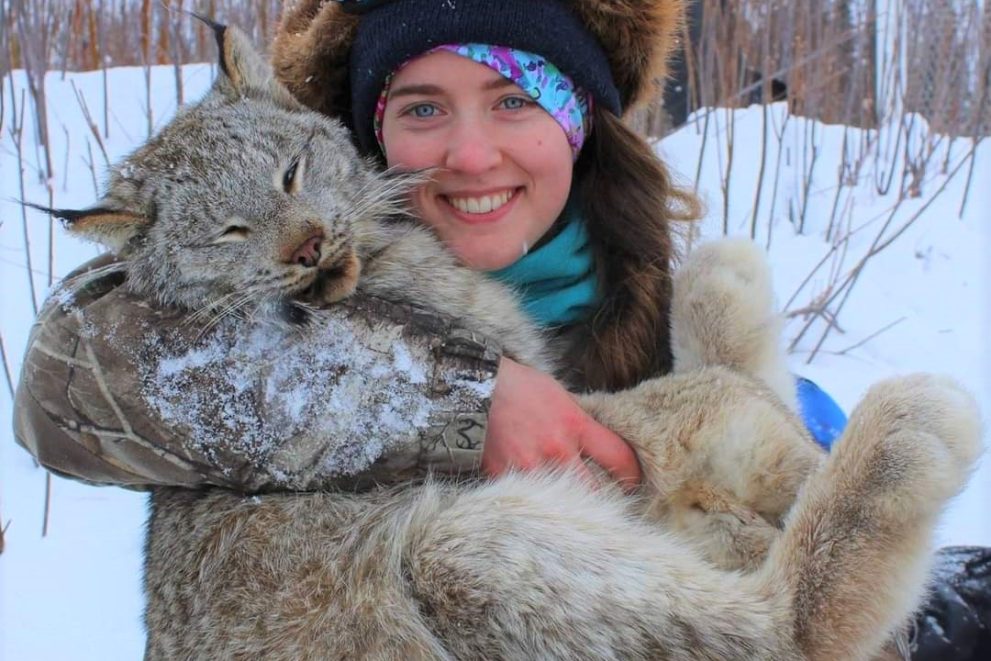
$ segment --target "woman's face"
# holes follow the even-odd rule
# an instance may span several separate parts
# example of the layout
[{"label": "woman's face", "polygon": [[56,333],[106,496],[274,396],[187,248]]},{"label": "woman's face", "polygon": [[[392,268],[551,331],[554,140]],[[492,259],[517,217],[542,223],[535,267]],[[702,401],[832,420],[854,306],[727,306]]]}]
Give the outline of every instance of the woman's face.
[{"label": "woman's face", "polygon": [[406,65],[393,78],[382,122],[382,134],[388,166],[403,169],[437,168],[433,179],[414,193],[414,203],[419,216],[466,266],[478,270],[494,270],[513,264],[547,232],[565,206],[569,194],[573,166],[571,149],[564,131],[554,119],[517,86],[489,67],[452,53],[441,51],[422,56]]}]

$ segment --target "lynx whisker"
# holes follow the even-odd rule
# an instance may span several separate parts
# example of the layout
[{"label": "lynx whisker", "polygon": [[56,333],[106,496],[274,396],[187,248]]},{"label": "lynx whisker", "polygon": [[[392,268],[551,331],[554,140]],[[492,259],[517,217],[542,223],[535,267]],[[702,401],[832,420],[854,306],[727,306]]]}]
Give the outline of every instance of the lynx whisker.
[{"label": "lynx whisker", "polygon": [[69,295],[75,295],[92,283],[114,275],[126,275],[128,266],[127,262],[123,261],[116,261],[103,266],[88,270],[62,282],[61,288]]},{"label": "lynx whisker", "polygon": [[380,176],[365,183],[356,194],[359,203],[352,208],[350,215],[355,218],[363,218],[371,216],[379,218],[409,214],[411,210],[408,195],[413,188],[427,181],[430,170],[403,171],[392,168]]},{"label": "lynx whisker", "polygon": [[199,322],[204,318],[214,314],[218,309],[228,305],[229,301],[243,294],[243,292],[231,292],[211,301],[209,301],[189,314],[182,322],[187,325],[192,325]]},{"label": "lynx whisker", "polygon": [[205,323],[200,332],[199,336],[209,332],[224,320],[233,316],[243,320],[247,315],[242,314],[251,302],[255,301],[255,292],[249,289],[238,296],[218,310],[216,305],[212,306],[210,311],[217,310]]}]

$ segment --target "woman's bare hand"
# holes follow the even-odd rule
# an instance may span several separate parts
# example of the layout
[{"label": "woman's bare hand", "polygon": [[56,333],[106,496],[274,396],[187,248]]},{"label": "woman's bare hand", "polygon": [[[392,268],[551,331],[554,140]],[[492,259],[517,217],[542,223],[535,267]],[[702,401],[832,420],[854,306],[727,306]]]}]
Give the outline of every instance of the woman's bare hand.
[{"label": "woman's bare hand", "polygon": [[512,469],[529,470],[548,465],[572,466],[581,473],[591,476],[583,460],[590,459],[603,468],[626,489],[633,490],[641,481],[641,471],[633,450],[622,438],[600,424],[579,407],[573,396],[551,376],[503,357],[501,361],[489,413],[488,424],[482,458],[482,469],[488,476],[498,476]]}]

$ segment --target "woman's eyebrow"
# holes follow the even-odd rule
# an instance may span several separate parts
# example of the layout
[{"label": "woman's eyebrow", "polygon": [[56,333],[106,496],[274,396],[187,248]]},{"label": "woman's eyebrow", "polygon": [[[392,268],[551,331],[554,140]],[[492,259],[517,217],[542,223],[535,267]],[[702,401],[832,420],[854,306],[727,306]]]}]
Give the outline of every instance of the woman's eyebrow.
[{"label": "woman's eyebrow", "polygon": [[501,75],[500,75],[483,85],[483,89],[488,90],[500,89],[500,88],[508,86],[515,85],[513,81]]},{"label": "woman's eyebrow", "polygon": [[413,84],[391,89],[389,93],[389,99],[401,96],[418,95],[438,95],[444,91],[438,86],[430,84]]},{"label": "woman's eyebrow", "polygon": [[[427,96],[443,94],[444,90],[439,86],[431,84],[412,84],[391,89],[388,95],[390,99],[403,96],[420,95]],[[483,90],[492,90],[514,85],[514,81],[500,75],[481,86]]]}]

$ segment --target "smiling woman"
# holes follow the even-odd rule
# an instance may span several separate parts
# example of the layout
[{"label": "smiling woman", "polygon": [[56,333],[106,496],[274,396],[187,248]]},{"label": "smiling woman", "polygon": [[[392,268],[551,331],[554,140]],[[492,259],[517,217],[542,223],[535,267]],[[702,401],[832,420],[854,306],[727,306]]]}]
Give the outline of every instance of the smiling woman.
[{"label": "smiling woman", "polygon": [[555,119],[518,86],[490,67],[443,49],[416,59],[401,68],[391,80],[382,109],[382,145],[388,165],[403,169],[433,169],[436,175],[413,196],[418,215],[467,266],[487,272],[508,266],[524,255],[546,235],[565,207],[572,181],[572,150],[565,132]]}]

